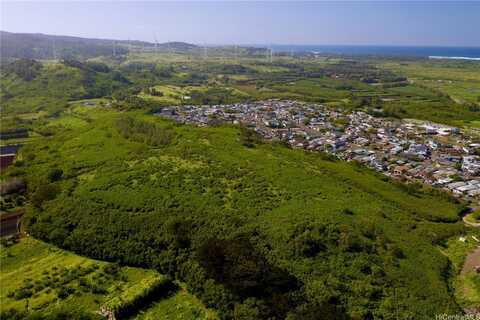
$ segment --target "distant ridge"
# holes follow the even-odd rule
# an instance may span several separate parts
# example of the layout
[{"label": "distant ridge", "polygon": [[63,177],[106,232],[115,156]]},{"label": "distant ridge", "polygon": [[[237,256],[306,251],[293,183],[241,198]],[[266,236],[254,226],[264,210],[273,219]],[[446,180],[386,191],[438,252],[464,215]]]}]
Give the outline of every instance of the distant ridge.
[{"label": "distant ridge", "polygon": [[156,44],[149,42],[134,40],[121,40],[107,39],[85,38],[72,36],[54,35],[50,35],[38,33],[16,33],[0,31],[0,55],[2,58],[13,58],[46,59],[72,57],[84,59],[115,54],[119,55],[126,54],[131,49],[159,50],[163,51],[168,50],[180,51],[180,52],[196,50],[198,48],[196,45],[183,42],[172,42]]}]

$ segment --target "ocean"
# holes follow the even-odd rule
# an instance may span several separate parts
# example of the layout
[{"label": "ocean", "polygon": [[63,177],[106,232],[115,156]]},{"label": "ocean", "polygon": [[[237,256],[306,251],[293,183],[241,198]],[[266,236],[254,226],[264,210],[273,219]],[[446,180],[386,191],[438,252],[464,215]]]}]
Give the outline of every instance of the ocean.
[{"label": "ocean", "polygon": [[378,46],[342,45],[265,45],[261,47],[271,47],[274,52],[307,52],[327,54],[358,55],[394,56],[419,57],[424,57],[448,59],[457,59],[480,60],[480,47],[436,47],[406,46]]}]

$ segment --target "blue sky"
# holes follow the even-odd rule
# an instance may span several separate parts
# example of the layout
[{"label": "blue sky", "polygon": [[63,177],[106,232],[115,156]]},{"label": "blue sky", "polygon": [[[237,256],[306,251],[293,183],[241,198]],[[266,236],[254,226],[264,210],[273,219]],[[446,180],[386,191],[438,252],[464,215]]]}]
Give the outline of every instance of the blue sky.
[{"label": "blue sky", "polygon": [[302,2],[298,1],[266,2],[236,2],[232,1],[196,2],[87,2],[15,2],[1,1],[1,30],[15,32],[28,32],[101,38],[130,39],[153,41],[155,37],[160,41],[183,41],[201,44],[310,44],[399,45],[480,46],[480,1],[442,1],[330,1]]}]

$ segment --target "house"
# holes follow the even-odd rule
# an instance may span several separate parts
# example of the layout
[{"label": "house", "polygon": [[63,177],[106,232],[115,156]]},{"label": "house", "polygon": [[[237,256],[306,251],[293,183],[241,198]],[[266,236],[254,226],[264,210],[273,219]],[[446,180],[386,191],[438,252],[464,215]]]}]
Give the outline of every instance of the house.
[{"label": "house", "polygon": [[14,161],[16,156],[15,154],[1,154],[0,157],[0,169],[4,169],[11,165]]},{"label": "house", "polygon": [[435,127],[430,125],[426,125],[424,126],[426,133],[426,134],[430,134],[435,135],[438,133],[438,129]]},{"label": "house", "polygon": [[22,219],[25,212],[23,209],[21,209],[14,212],[0,212],[0,236],[11,236],[20,234],[22,231]]},{"label": "house", "polygon": [[463,193],[478,189],[478,187],[474,185],[470,185],[466,184],[466,185],[461,186],[455,189],[456,190],[457,190],[462,193]]},{"label": "house", "polygon": [[424,145],[420,144],[411,144],[408,149],[407,152],[407,153],[412,154],[419,157],[425,158],[429,156],[430,156],[431,153],[428,147]]},{"label": "house", "polygon": [[6,168],[12,164],[15,160],[18,149],[23,145],[20,144],[16,144],[18,145],[9,145],[1,146],[0,149],[0,169],[2,169]]},{"label": "house", "polygon": [[393,174],[396,176],[403,176],[409,169],[409,167],[408,166],[400,165],[399,166],[395,166],[393,170]]},{"label": "house", "polygon": [[20,129],[14,129],[2,131],[0,133],[0,139],[4,140],[9,139],[25,138],[28,137],[28,129],[18,128]]},{"label": "house", "polygon": [[476,189],[475,189],[468,191],[468,196],[475,197],[480,196],[480,188]]},{"label": "house", "polygon": [[462,163],[462,167],[461,167],[463,172],[471,175],[475,175],[480,174],[480,158],[477,156],[464,156],[463,159]]},{"label": "house", "polygon": [[0,146],[0,153],[1,155],[12,154],[16,154],[22,145],[20,144],[16,144],[14,145],[8,145]]},{"label": "house", "polygon": [[435,184],[438,185],[444,185],[449,183],[453,181],[453,179],[446,177],[448,178],[441,178],[437,180]]},{"label": "house", "polygon": [[465,182],[461,181],[457,181],[459,182],[454,182],[447,185],[447,188],[453,190],[457,188],[465,185]]}]

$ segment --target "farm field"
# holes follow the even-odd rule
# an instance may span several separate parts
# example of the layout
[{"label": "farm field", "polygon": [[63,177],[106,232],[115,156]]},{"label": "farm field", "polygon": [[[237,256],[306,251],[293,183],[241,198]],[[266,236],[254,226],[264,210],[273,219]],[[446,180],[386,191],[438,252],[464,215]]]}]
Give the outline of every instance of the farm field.
[{"label": "farm field", "polygon": [[183,87],[168,85],[161,85],[148,88],[156,94],[150,94],[143,92],[139,95],[142,98],[166,105],[191,104],[227,103],[241,100],[249,96],[245,93],[233,88],[225,87],[203,86],[187,86]]},{"label": "farm field", "polygon": [[382,66],[385,68],[406,76],[415,83],[444,93],[461,103],[480,103],[480,68],[477,63],[465,62],[426,61],[421,62],[386,63]]},{"label": "farm field", "polygon": [[100,310],[101,306],[111,306],[118,303],[118,298],[125,302],[133,300],[145,290],[165,281],[165,277],[154,271],[128,267],[119,267],[114,264],[85,258],[44,243],[30,237],[20,239],[20,242],[8,247],[2,247],[1,252],[0,281],[2,285],[0,293],[0,311],[3,315],[13,309],[20,313],[26,310],[30,312],[41,312],[45,315],[58,310],[71,308],[75,310],[79,309],[91,315]]}]

